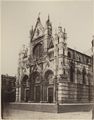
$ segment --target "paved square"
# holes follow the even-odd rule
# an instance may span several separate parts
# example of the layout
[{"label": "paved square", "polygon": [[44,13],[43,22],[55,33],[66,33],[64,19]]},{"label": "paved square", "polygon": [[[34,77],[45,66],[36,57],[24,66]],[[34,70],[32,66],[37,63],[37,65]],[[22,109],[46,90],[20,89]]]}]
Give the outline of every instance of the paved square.
[{"label": "paved square", "polygon": [[47,119],[52,120],[52,119],[59,120],[71,120],[69,119],[74,120],[80,120],[78,119],[83,120],[92,120],[92,112],[91,111],[87,112],[76,112],[62,113],[52,113],[40,112],[28,111],[24,110],[10,109],[6,109],[4,112],[4,119],[11,120],[16,120],[14,119],[18,120],[22,119],[29,120],[49,120]]}]

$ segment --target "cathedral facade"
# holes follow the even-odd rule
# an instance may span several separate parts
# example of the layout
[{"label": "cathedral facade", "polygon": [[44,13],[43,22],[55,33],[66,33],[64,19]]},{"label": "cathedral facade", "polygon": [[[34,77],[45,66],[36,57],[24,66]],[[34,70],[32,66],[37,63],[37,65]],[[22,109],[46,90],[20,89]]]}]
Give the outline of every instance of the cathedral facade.
[{"label": "cathedral facade", "polygon": [[[16,92],[16,101],[24,102],[45,103],[75,103],[92,102],[94,97],[93,92],[93,87],[94,83],[93,78],[93,70],[94,72],[93,62],[94,50],[92,57],[91,55],[89,56],[73,49],[68,47],[67,44],[67,34],[64,27],[64,29],[63,30],[61,26],[59,26],[57,31],[53,36],[53,30],[52,25],[49,17],[49,15],[44,28],[41,22],[40,17],[37,18],[37,21],[35,27],[30,30],[30,43],[29,48],[23,47],[23,49],[19,54],[18,76],[18,78],[16,84],[17,87]],[[92,42],[92,49],[94,49],[94,39]]]}]

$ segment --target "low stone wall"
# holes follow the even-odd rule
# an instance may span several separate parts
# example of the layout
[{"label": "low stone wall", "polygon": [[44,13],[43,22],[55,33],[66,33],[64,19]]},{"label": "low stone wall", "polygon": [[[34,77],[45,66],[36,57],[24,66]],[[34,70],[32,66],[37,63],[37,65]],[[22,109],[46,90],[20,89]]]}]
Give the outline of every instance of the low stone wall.
[{"label": "low stone wall", "polygon": [[85,103],[87,104],[82,103],[84,104],[63,104],[58,106],[58,113],[71,112],[84,112],[92,110],[93,106],[93,104]]},{"label": "low stone wall", "polygon": [[27,110],[31,111],[44,112],[57,113],[57,109],[58,109],[56,104],[50,104],[46,103],[48,104],[44,103],[10,103],[10,108],[14,109]]},{"label": "low stone wall", "polygon": [[83,112],[88,111],[90,111],[92,109],[93,105],[93,104],[86,103],[85,105],[85,103],[79,104],[75,103],[77,104],[58,104],[60,105],[55,104],[43,103],[10,103],[9,106],[11,109],[25,110],[32,111],[42,112],[57,113],[72,112],[76,112],[80,111],[78,112],[85,111]]}]

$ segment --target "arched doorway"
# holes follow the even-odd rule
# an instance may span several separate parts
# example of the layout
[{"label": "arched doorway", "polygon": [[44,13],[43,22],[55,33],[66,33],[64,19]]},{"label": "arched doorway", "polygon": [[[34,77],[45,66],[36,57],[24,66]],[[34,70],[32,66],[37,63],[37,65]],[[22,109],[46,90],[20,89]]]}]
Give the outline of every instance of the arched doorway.
[{"label": "arched doorway", "polygon": [[32,101],[36,102],[40,102],[41,98],[41,80],[42,78],[39,72],[38,71],[34,71],[31,75],[31,84],[30,82],[31,86],[31,90],[30,88],[31,93],[31,97]]},{"label": "arched doorway", "polygon": [[28,75],[24,75],[22,79],[21,86],[21,101],[26,102],[28,101],[29,97],[29,89],[27,87],[28,79]]},{"label": "arched doorway", "polygon": [[48,103],[53,103],[53,87],[48,87]]},{"label": "arched doorway", "polygon": [[48,103],[53,103],[54,99],[54,84],[53,86],[54,82],[54,78],[53,80],[54,74],[52,70],[47,70],[45,73],[45,77],[47,84],[48,82],[47,91],[47,99]]}]

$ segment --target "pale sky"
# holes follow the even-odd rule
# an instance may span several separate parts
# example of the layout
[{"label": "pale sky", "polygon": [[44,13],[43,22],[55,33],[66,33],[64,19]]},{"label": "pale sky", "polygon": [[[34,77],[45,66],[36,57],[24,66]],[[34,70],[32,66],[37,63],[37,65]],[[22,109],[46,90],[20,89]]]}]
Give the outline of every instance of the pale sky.
[{"label": "pale sky", "polygon": [[58,2],[39,2],[23,1],[19,2],[13,1],[7,2],[2,2],[1,20],[1,43],[2,47],[1,62],[2,67],[1,70],[2,74],[16,75],[17,74],[18,54],[23,44],[29,44],[30,39],[29,36],[29,32],[31,28],[32,25],[35,25],[38,15],[39,11],[40,13],[40,15],[41,21],[44,26],[48,16],[48,14],[50,15],[50,19],[52,23],[53,29],[54,30],[58,28],[58,26],[62,26],[62,28],[66,28],[66,30],[68,38],[67,40],[68,46],[74,49],[84,52],[91,48],[91,43],[93,32],[93,6],[92,2],[88,1],[78,2],[74,1],[76,2],[71,1],[71,2],[66,1]]}]

